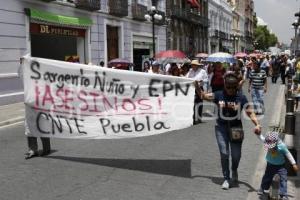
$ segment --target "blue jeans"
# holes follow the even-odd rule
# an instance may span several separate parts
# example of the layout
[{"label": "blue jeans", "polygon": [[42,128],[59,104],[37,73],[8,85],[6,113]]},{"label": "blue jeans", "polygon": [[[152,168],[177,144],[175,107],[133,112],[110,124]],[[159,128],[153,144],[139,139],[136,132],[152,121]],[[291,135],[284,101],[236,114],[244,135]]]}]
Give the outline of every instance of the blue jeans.
[{"label": "blue jeans", "polygon": [[[215,127],[215,131],[217,142],[219,149],[221,159],[221,163],[223,176],[225,180],[230,180],[229,159],[230,153],[231,153],[232,164],[231,167],[232,171],[236,171],[239,165],[241,154],[242,143],[233,143],[229,141],[229,137],[228,132],[226,125],[227,124],[218,123]],[[230,147],[230,152],[229,150],[229,145]]]},{"label": "blue jeans", "polygon": [[264,99],[263,101],[264,95],[264,89],[256,89],[252,88],[251,91],[252,100],[254,105],[253,104],[254,108],[254,111],[258,113],[264,113]]},{"label": "blue jeans", "polygon": [[277,174],[280,176],[280,182],[279,191],[279,195],[283,196],[287,196],[287,171],[284,165],[273,165],[269,163],[267,163],[267,167],[266,167],[264,175],[262,179],[261,185],[261,189],[266,190],[268,190],[269,189],[273,179],[274,175]]}]

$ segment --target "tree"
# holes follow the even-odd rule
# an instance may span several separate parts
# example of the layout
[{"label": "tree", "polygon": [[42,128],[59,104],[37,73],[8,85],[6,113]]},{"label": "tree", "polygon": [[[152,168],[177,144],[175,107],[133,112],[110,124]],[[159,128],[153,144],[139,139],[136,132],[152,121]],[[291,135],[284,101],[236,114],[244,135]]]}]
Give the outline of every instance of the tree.
[{"label": "tree", "polygon": [[274,33],[270,33],[270,32],[267,27],[268,26],[263,26],[257,25],[254,31],[254,39],[255,43],[254,45],[256,49],[260,49],[266,51],[269,47],[274,46],[278,43],[278,39],[276,35]]}]

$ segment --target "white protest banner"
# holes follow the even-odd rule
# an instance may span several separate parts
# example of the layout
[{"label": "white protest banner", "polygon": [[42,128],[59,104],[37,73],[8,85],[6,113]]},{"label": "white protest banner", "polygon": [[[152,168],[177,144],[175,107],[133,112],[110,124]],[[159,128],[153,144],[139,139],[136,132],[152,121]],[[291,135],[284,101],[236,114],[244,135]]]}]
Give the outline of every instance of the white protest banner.
[{"label": "white protest banner", "polygon": [[72,63],[26,56],[23,65],[24,88],[26,111],[26,120],[28,124],[31,136],[65,138],[100,139],[125,138],[146,136],[158,134],[191,126],[193,121],[193,106],[195,90],[192,79],[129,71],[112,69],[95,66]]}]

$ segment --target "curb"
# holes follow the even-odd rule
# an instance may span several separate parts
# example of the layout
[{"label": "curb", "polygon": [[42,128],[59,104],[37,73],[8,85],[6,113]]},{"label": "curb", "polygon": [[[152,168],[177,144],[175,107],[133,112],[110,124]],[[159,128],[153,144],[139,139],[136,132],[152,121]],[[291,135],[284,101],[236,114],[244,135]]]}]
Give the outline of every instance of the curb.
[{"label": "curb", "polygon": [[[266,165],[265,158],[264,150],[263,147],[261,147],[259,156],[255,170],[251,183],[254,187],[258,187],[255,189],[260,189],[258,188],[260,185],[261,179],[264,173]],[[279,108],[278,110],[282,111],[283,107],[285,104],[284,102],[285,98],[285,88],[284,86],[280,86],[278,94],[279,97],[283,97],[281,98],[280,98],[275,102],[274,107]],[[280,120],[281,122],[282,112],[278,112],[273,114],[269,123],[269,128],[280,127],[281,125]],[[259,198],[255,190],[254,192],[248,193],[248,195],[247,200],[256,200]]]},{"label": "curb", "polygon": [[23,115],[22,117],[18,117],[7,120],[0,122],[0,127],[8,125],[19,122],[24,121],[25,117]]}]

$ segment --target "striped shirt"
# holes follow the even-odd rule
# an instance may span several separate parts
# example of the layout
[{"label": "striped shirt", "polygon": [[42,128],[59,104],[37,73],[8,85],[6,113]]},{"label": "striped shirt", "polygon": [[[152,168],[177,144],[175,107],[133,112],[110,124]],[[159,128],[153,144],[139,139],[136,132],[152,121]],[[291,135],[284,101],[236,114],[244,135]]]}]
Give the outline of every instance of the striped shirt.
[{"label": "striped shirt", "polygon": [[264,86],[267,76],[266,77],[266,72],[264,70],[254,71],[256,70],[251,70],[249,77],[251,81],[251,87],[254,89],[262,89]]}]

